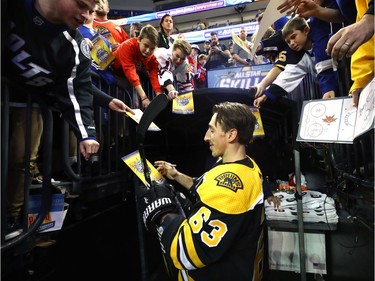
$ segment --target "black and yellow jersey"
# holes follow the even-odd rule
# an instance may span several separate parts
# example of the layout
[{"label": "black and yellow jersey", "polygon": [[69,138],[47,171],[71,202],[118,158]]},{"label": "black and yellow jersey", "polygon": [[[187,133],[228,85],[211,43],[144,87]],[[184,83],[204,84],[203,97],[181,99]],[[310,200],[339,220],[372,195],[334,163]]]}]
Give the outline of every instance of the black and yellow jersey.
[{"label": "black and yellow jersey", "polygon": [[178,280],[213,280],[217,281],[222,280],[261,280],[263,263],[263,233],[264,209],[261,171],[252,159],[248,158],[241,161],[230,163],[217,162],[215,166],[195,181],[194,185],[196,200],[192,207],[189,215],[185,218],[181,216],[176,217],[165,226],[161,241],[167,254],[179,272]]}]

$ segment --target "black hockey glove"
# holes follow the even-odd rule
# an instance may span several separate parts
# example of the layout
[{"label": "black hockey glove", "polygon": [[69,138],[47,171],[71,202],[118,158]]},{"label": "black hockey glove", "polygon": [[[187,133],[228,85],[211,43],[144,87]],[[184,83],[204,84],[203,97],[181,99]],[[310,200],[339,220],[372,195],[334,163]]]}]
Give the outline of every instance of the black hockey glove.
[{"label": "black hockey glove", "polygon": [[147,230],[150,231],[155,229],[155,225],[159,222],[160,216],[166,213],[174,213],[178,211],[173,192],[166,186],[170,185],[168,183],[162,184],[156,184],[154,182],[152,186],[149,190],[144,187],[140,187],[143,189],[138,193],[137,199],[139,206],[139,210],[142,215],[144,224]]}]

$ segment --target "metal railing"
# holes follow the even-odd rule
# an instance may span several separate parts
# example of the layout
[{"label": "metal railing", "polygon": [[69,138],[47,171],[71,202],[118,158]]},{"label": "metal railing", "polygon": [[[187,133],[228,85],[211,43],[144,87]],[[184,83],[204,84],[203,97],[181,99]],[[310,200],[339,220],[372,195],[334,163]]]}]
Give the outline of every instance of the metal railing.
[{"label": "metal railing", "polygon": [[[42,142],[43,150],[43,161],[45,164],[44,175],[44,180],[42,184],[42,200],[40,210],[34,223],[28,229],[27,215],[29,191],[30,183],[25,180],[24,189],[24,204],[22,220],[23,228],[23,233],[19,236],[9,241],[4,241],[5,232],[2,232],[1,239],[1,250],[4,251],[17,245],[31,237],[36,231],[43,221],[50,208],[51,200],[51,193],[52,141],[52,113],[43,100],[37,97],[33,97],[29,94],[25,93],[27,97],[27,101],[24,108],[26,112],[25,154],[25,159],[29,159],[24,164],[24,178],[30,178],[30,137],[31,133],[30,129],[31,125],[30,118],[31,114],[32,102],[37,101],[44,122],[44,126]],[[10,128],[10,118],[9,110],[10,104],[9,100],[10,92],[10,85],[3,78],[2,91],[2,122],[1,126],[2,132],[2,144],[1,165],[2,169],[1,186],[1,192],[2,230],[5,231],[4,222],[6,222],[6,207],[8,203],[6,199],[8,192],[8,173],[9,169],[8,164]],[[24,91],[21,89],[17,88],[16,91]]]},{"label": "metal railing", "polygon": [[[81,159],[77,141],[70,132],[69,124],[58,117],[58,113],[40,97],[33,95],[3,79],[2,84],[2,109],[1,128],[2,132],[1,179],[1,219],[2,223],[1,250],[6,251],[15,247],[22,248],[24,254],[33,247],[33,241],[38,233],[39,228],[50,209],[52,194],[56,186],[63,186],[72,198],[76,198],[85,202],[95,200],[118,193],[125,193],[130,186],[125,183],[130,182],[128,169],[120,158],[131,151],[135,146],[132,131],[136,128],[132,120],[123,114],[111,111],[107,108],[99,106],[94,104],[94,113],[97,132],[97,138],[101,145],[98,154],[87,162]],[[14,90],[28,98],[22,106],[25,111],[25,161],[23,168],[25,180],[24,189],[24,200],[21,223],[23,231],[20,235],[7,241],[5,239],[5,224],[7,220],[7,195],[9,191],[9,143],[12,133],[10,112],[12,105],[9,100]],[[29,191],[34,188],[31,182],[30,164],[31,110],[36,104],[40,109],[43,122],[43,134],[39,152],[41,156],[43,183],[35,187],[42,196],[42,203],[36,220],[28,227]],[[93,83],[100,90],[125,102],[129,107],[133,108],[140,104],[138,97],[132,87],[126,88],[122,87],[118,84],[109,85],[97,74],[92,72]],[[144,90],[152,99],[154,94],[148,81],[143,81]],[[76,156],[77,162],[75,166],[76,170],[71,166],[71,156]],[[63,174],[63,179],[53,180],[54,173]],[[52,152],[58,142],[61,148],[57,148],[57,153]],[[76,152],[72,154],[74,142],[76,142]],[[78,211],[74,211],[77,218],[82,218]],[[62,171],[57,170],[56,166],[62,166]],[[57,134],[59,139],[55,140]]]}]

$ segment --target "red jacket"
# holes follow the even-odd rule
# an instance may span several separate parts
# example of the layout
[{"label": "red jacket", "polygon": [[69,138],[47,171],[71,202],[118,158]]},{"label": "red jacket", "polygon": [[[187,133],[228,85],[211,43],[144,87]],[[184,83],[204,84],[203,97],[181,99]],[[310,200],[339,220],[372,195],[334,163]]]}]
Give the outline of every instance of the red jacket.
[{"label": "red jacket", "polygon": [[197,65],[197,71],[194,77],[195,77],[196,82],[197,84],[197,88],[202,88],[206,87],[206,70],[199,62]]},{"label": "red jacket", "polygon": [[113,53],[116,58],[112,67],[117,70],[122,69],[126,77],[132,85],[134,87],[135,87],[141,84],[137,70],[139,71],[146,70],[150,79],[151,84],[156,94],[157,93],[163,92],[162,88],[159,83],[158,78],[158,62],[153,54],[148,57],[143,57],[140,51],[139,47],[138,38],[132,38],[122,43],[121,43],[117,50],[113,52]]}]

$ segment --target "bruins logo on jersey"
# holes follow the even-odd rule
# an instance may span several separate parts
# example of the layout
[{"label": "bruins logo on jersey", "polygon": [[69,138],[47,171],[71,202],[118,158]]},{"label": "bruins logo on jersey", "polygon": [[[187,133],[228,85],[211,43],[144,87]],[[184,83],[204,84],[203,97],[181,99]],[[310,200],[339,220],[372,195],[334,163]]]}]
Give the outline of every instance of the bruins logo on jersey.
[{"label": "bruins logo on jersey", "polygon": [[243,184],[240,178],[235,174],[231,172],[225,172],[215,177],[216,182],[217,180],[217,185],[220,186],[227,188],[234,191],[235,192],[237,192],[238,189],[243,189]]}]

